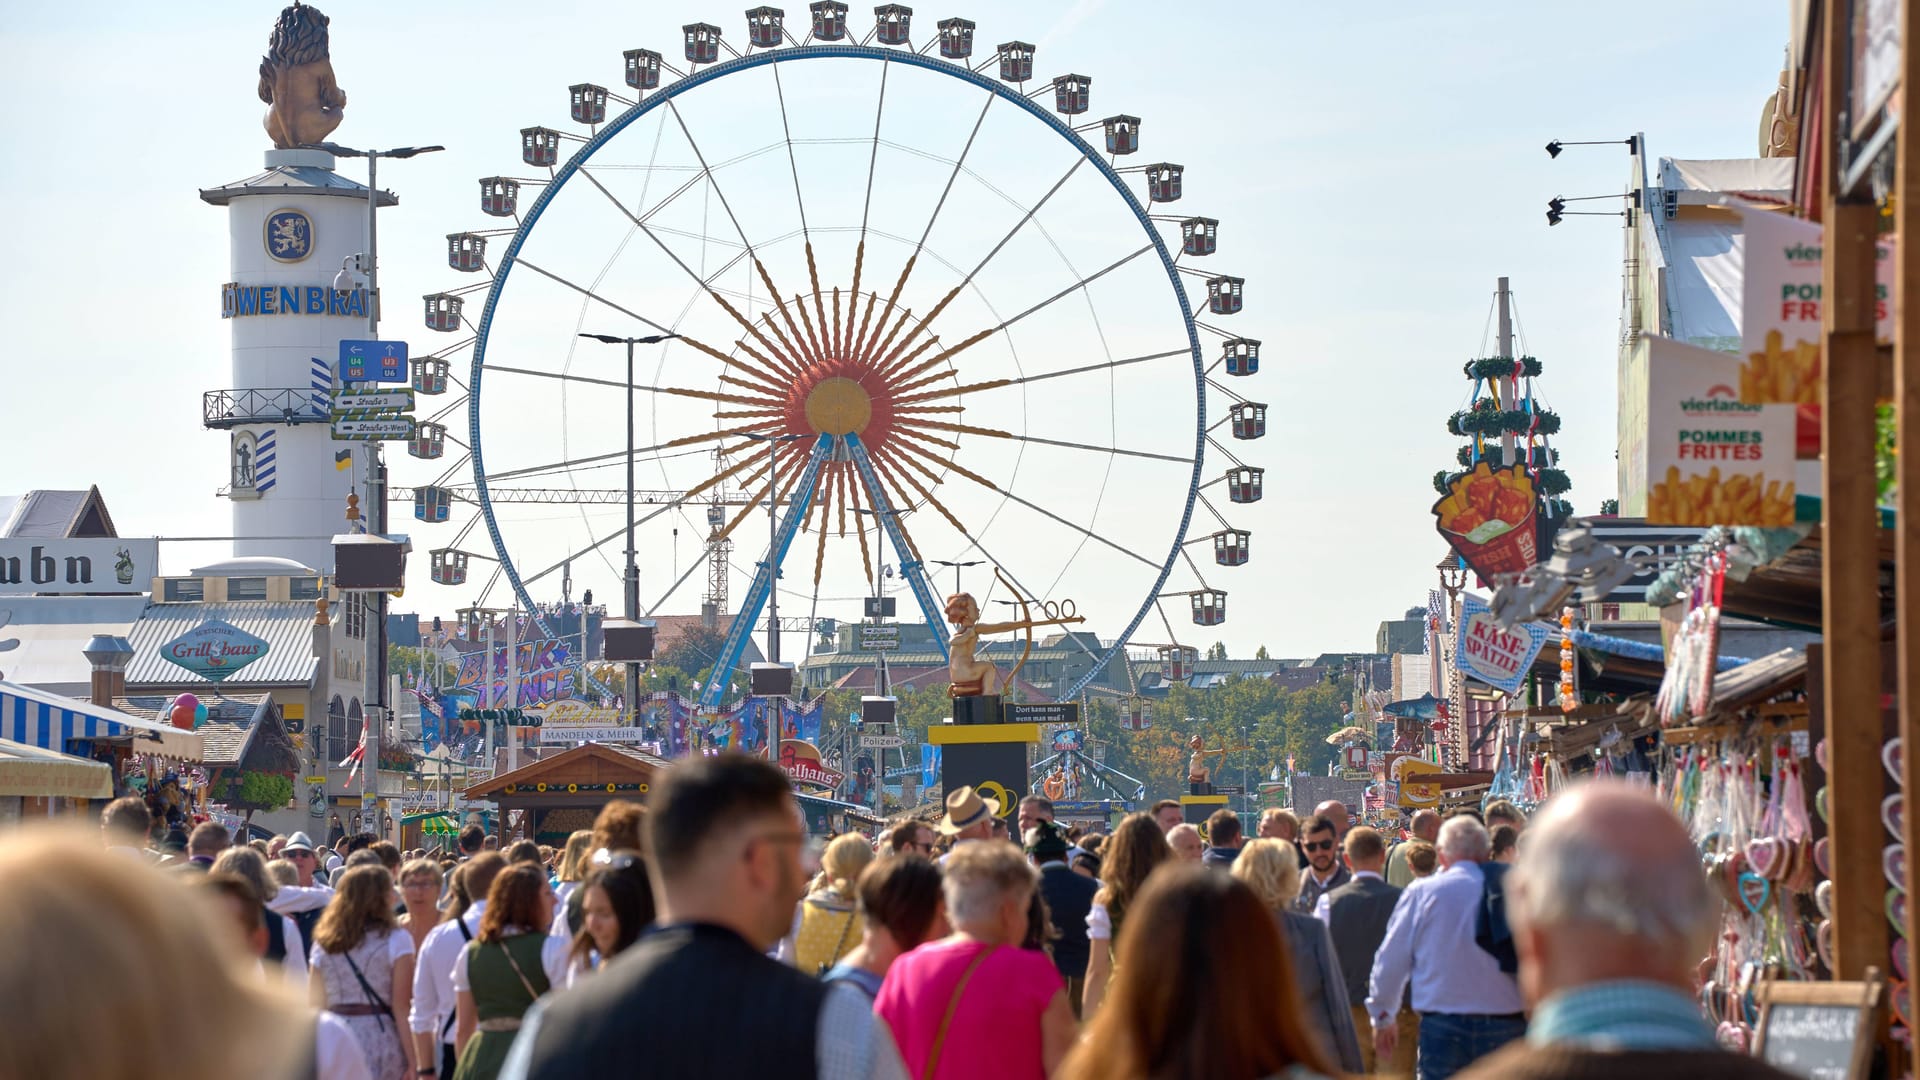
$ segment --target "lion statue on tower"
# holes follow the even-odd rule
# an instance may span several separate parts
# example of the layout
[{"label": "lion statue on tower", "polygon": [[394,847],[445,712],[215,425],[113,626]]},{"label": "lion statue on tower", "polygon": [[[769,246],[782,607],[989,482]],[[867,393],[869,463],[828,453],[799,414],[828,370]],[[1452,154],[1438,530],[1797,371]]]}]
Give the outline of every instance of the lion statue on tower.
[{"label": "lion statue on tower", "polygon": [[288,149],[325,140],[340,124],[347,98],[337,84],[329,59],[329,19],[318,10],[297,1],[282,11],[270,39],[269,49],[259,68],[258,96],[269,105],[263,124],[277,149]]}]

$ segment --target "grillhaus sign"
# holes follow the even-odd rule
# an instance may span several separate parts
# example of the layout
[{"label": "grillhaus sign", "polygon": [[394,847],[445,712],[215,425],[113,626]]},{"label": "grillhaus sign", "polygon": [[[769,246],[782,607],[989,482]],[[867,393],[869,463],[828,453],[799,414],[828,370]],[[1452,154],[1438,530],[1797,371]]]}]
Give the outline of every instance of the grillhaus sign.
[{"label": "grillhaus sign", "polygon": [[266,641],[222,620],[212,618],[160,647],[163,657],[176,665],[216,682],[225,680],[241,669],[266,655],[270,648]]}]

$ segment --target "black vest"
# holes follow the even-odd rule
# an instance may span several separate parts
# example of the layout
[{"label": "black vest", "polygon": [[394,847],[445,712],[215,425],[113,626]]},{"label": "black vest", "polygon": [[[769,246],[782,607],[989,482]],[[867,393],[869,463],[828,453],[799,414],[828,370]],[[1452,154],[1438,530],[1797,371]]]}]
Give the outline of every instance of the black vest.
[{"label": "black vest", "polygon": [[312,946],[312,935],[325,908],[321,908],[292,914],[287,916],[293,920],[300,936],[303,957],[310,957]]},{"label": "black vest", "polygon": [[1329,893],[1329,929],[1347,986],[1350,1003],[1361,1006],[1367,1001],[1370,976],[1374,959],[1402,890],[1379,878],[1356,878]]},{"label": "black vest", "polygon": [[283,963],[287,954],[287,944],[285,940],[283,917],[262,905],[263,918],[268,935],[268,943],[264,958],[269,961],[278,964]]},{"label": "black vest", "polygon": [[730,929],[704,924],[684,924],[653,930],[583,983],[549,999],[537,1029],[528,1080],[576,1080],[583,1076],[740,1077],[755,1080],[808,1080],[816,1076],[817,1017],[829,988],[819,981],[763,955]]}]

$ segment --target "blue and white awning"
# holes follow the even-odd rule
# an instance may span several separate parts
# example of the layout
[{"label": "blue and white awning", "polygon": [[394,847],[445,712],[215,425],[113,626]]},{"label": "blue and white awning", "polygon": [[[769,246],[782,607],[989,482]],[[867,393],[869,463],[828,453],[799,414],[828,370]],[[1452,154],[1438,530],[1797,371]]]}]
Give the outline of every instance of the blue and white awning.
[{"label": "blue and white awning", "polygon": [[133,749],[139,753],[157,754],[188,761],[200,761],[203,751],[200,735],[140,718],[109,708],[0,680],[0,737],[55,752],[70,753],[76,740],[132,739]]}]

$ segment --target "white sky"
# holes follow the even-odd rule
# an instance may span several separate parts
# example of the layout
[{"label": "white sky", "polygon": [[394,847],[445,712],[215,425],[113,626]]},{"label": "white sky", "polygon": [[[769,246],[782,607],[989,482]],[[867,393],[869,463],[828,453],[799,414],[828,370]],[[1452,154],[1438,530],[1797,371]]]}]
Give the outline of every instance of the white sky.
[{"label": "white sky", "polygon": [[[1443,547],[1430,522],[1430,474],[1453,461],[1442,419],[1466,397],[1458,365],[1481,350],[1494,278],[1511,276],[1529,351],[1547,365],[1540,393],[1564,418],[1558,442],[1582,512],[1613,495],[1614,373],[1620,279],[1618,221],[1584,217],[1547,229],[1545,199],[1618,191],[1627,169],[1623,147],[1575,147],[1551,162],[1540,148],[1549,139],[1617,139],[1644,130],[1656,155],[1750,157],[1787,28],[1780,5],[1683,2],[1631,23],[1616,5],[1560,3],[1380,4],[1365,7],[1079,0],[1070,7],[969,0],[951,10],[919,6],[916,41],[949,13],[978,21],[977,61],[1008,37],[1036,42],[1039,79],[1071,70],[1094,76],[1090,119],[1123,111],[1143,116],[1142,153],[1120,163],[1184,162],[1187,196],[1167,210],[1222,219],[1221,253],[1194,266],[1247,278],[1246,312],[1214,323],[1265,342],[1261,374],[1232,388],[1270,405],[1268,438],[1228,447],[1268,471],[1266,500],[1228,516],[1254,533],[1249,566],[1201,569],[1232,597],[1226,626],[1198,629],[1168,605],[1182,642],[1288,655],[1371,647],[1374,625],[1423,600]],[[0,491],[100,485],[124,534],[209,535],[227,531],[224,435],[199,428],[199,393],[228,383],[228,328],[218,317],[218,286],[227,279],[226,218],[195,191],[254,174],[267,145],[253,84],[278,2],[35,6],[10,13],[0,39],[1,188],[16,211],[0,292],[15,340],[1,366]],[[451,342],[419,325],[418,296],[474,282],[445,265],[444,234],[498,224],[477,211],[478,176],[532,174],[518,159],[517,129],[538,123],[568,131],[566,86],[588,80],[620,91],[620,50],[650,46],[677,64],[680,23],[712,21],[744,48],[743,6],[331,2],[333,64],[350,103],[337,139],[352,146],[444,142],[450,151],[389,166],[380,177],[403,201],[381,219],[384,336],[408,338],[418,354]],[[1009,489],[1156,558],[1165,552],[1184,484],[1156,466],[1032,446],[1017,468],[1006,445],[968,439],[960,460]],[[968,422],[1050,437],[1163,451],[1191,443],[1193,382],[1173,360],[1086,394],[968,401]],[[954,359],[962,381],[1097,362],[1094,317],[1114,357],[1166,349],[1165,280],[1118,273],[1085,303],[1054,305],[1031,326]],[[577,180],[528,245],[645,311],[679,314],[689,282],[644,239],[612,234],[611,204]],[[1030,589],[1075,600],[1110,635],[1151,584],[1137,562],[1013,514],[983,536]],[[616,376],[615,355],[565,354],[574,329],[639,332],[521,273],[503,297],[494,362]],[[618,404],[569,390],[569,444],[527,442],[528,412],[556,427],[560,397],[497,381],[482,409],[491,465],[536,463],[617,446]],[[940,322],[948,341],[1030,305],[1072,280],[1040,237],[1025,235]],[[779,132],[768,69],[680,100],[709,161],[763,146]],[[871,134],[874,64],[781,64],[789,105],[820,138]],[[936,157],[954,157],[982,97],[923,77],[890,90],[888,138]],[[1079,176],[1040,219],[1082,275],[1139,246],[1138,229]],[[1071,160],[996,105],[990,148],[969,159],[988,183],[1029,204]],[[866,147],[815,145],[798,161],[815,229],[854,224]],[[721,171],[720,182],[756,243],[787,231],[793,193],[783,153]],[[969,268],[1019,215],[965,177],[929,244]],[[892,232],[916,237],[949,167],[906,152],[886,152],[877,218]],[[616,517],[548,507],[503,527],[530,569]],[[642,536],[643,600],[651,603],[698,552],[699,523],[681,521],[680,535]],[[636,165],[688,158],[676,128],[656,109],[596,160]],[[850,540],[830,548],[820,614],[857,590],[858,555]],[[684,352],[654,355],[643,375],[711,389],[718,370]],[[925,509],[908,518],[929,558],[975,558]],[[788,562],[783,611],[812,597],[813,540],[803,535]],[[938,494],[971,523],[1000,503],[951,475]],[[749,518],[739,532],[733,595],[743,594],[765,520]],[[824,285],[846,284],[851,242],[817,237]],[[872,242],[865,289],[890,286],[905,249]],[[424,584],[397,607],[444,613],[473,598]],[[803,287],[791,241],[763,252],[783,290]],[[574,584],[617,599],[609,564],[582,560]],[[665,463],[640,485],[666,487],[709,465],[698,456]],[[220,549],[163,544],[170,573],[216,557]],[[650,415],[663,438],[714,425],[710,416]],[[922,265],[923,310],[958,278]],[[445,542],[457,527],[412,523],[417,550]],[[702,583],[697,573],[661,611],[694,611]],[[432,479],[395,445],[396,483]],[[697,233],[692,201],[662,213]],[[552,482],[613,487],[607,472]],[[1199,510],[1190,537],[1218,527]],[[1134,638],[1165,641],[1153,619]],[[1209,424],[1229,399],[1209,394]]]}]

